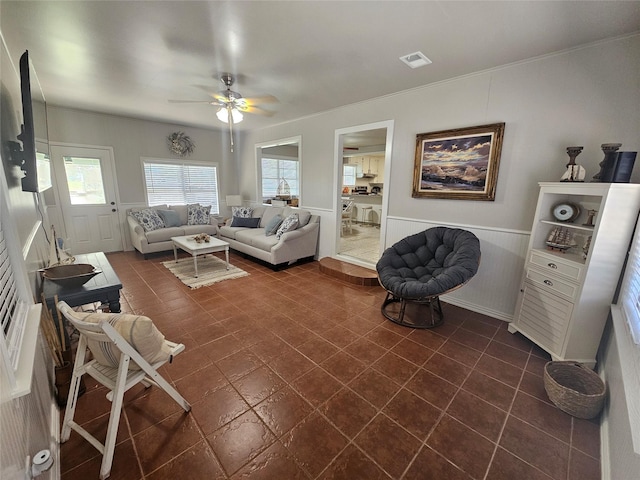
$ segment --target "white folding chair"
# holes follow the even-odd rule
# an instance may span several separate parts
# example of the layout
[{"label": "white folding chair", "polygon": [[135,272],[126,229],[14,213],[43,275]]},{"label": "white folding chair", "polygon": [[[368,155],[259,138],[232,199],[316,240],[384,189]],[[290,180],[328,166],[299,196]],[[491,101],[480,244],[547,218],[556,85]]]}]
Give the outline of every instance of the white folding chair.
[{"label": "white folding chair", "polygon": [[[78,330],[80,334],[61,436],[61,443],[68,441],[72,429],[94,446],[103,456],[100,472],[100,479],[105,480],[110,474],[124,393],[139,382],[148,387],[155,385],[167,392],[187,413],[191,409],[190,405],[156,370],[167,361],[162,361],[152,364],[148,363],[116,330],[107,320],[96,324],[82,321],[80,315],[69,307],[64,301],[57,304],[59,310]],[[110,390],[107,397],[112,403],[105,444],[101,443],[73,420],[77,403],[80,379],[86,373]],[[118,368],[103,365],[94,360],[84,363],[88,347],[88,340],[113,343],[121,353]],[[170,359],[184,350],[185,346],[164,340],[171,351]],[[132,360],[139,366],[141,370],[129,370],[129,365]],[[106,316],[121,314],[102,314]]]}]

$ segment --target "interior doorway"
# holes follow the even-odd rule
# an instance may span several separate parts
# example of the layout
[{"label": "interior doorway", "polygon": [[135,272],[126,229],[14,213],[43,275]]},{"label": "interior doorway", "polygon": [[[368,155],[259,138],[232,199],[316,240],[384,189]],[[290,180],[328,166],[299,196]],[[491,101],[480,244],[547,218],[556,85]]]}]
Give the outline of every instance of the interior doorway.
[{"label": "interior doorway", "polygon": [[385,186],[388,182],[391,164],[391,145],[393,133],[393,121],[385,121],[336,130],[335,146],[336,172],[334,187],[336,194],[335,210],[337,227],[335,249],[336,257],[348,262],[368,267],[374,267],[381,254],[384,245],[388,190]]}]

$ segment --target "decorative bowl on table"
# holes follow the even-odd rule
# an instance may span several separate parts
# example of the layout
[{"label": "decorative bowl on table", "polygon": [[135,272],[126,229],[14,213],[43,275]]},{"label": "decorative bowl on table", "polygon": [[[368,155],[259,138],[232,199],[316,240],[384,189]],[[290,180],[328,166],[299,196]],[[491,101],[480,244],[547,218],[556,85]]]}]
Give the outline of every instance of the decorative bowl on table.
[{"label": "decorative bowl on table", "polygon": [[87,264],[70,264],[68,265],[59,265],[43,269],[42,272],[42,276],[46,279],[68,288],[78,287],[84,284],[96,275],[103,272],[99,269],[96,269],[93,265]]},{"label": "decorative bowl on table", "polygon": [[202,242],[209,243],[210,241],[210,235],[209,235],[205,233],[201,233],[193,237],[193,241],[194,240],[198,243],[204,243]]}]

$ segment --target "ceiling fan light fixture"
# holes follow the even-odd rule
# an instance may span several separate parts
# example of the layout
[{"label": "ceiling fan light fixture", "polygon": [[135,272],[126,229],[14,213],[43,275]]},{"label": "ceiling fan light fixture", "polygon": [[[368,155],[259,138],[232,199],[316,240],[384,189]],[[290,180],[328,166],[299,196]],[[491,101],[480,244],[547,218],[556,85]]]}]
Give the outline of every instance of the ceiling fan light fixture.
[{"label": "ceiling fan light fixture", "polygon": [[421,67],[432,63],[432,61],[423,54],[423,53],[419,51],[407,55],[401,56],[400,59],[402,61],[410,67],[415,68]]},{"label": "ceiling fan light fixture", "polygon": [[243,119],[243,114],[239,110],[232,108],[228,108],[222,107],[217,111],[216,115],[219,120],[225,123],[229,123],[229,115],[231,115],[232,120],[234,124],[240,123]]}]

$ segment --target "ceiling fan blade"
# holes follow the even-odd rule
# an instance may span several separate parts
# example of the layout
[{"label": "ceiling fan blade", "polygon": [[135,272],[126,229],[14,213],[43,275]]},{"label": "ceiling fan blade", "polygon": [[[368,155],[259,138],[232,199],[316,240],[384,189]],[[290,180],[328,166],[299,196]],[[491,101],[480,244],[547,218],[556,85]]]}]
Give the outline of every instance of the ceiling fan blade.
[{"label": "ceiling fan blade", "polygon": [[275,103],[279,103],[278,99],[275,97],[271,95],[262,95],[264,96],[248,97],[244,97],[244,99],[248,104],[257,105],[255,104]]},{"label": "ceiling fan blade", "polygon": [[225,95],[221,94],[210,94],[216,101],[222,104],[225,104],[231,102],[231,99]]},{"label": "ceiling fan blade", "polygon": [[171,100],[171,99],[167,101],[170,103],[194,103],[199,104],[197,103],[204,104],[217,104],[217,102],[212,100],[206,100],[202,101],[198,100]]},{"label": "ceiling fan blade", "polygon": [[256,106],[247,106],[242,108],[238,108],[241,112],[261,115],[268,116],[272,116],[276,113]]},{"label": "ceiling fan blade", "polygon": [[191,85],[205,92],[209,95],[212,96],[217,95],[217,93],[211,93],[214,92],[218,92],[220,89],[216,87],[201,85]]}]

